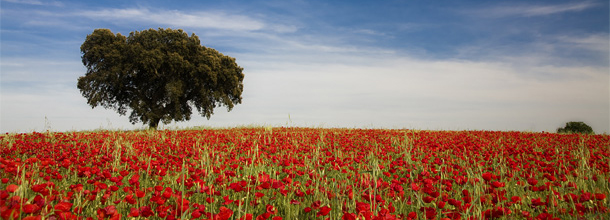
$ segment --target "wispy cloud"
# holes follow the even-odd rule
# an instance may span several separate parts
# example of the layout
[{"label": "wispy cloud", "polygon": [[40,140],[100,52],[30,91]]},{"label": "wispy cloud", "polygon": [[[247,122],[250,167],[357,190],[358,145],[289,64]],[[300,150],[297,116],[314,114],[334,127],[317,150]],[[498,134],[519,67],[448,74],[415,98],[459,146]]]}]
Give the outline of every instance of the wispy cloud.
[{"label": "wispy cloud", "polygon": [[230,14],[219,11],[186,12],[177,10],[150,10],[146,8],[127,8],[123,9],[115,8],[98,10],[84,11],[77,13],[76,15],[92,19],[112,22],[117,23],[135,22],[161,24],[181,27],[200,28],[205,28],[236,31],[246,31],[269,30],[279,32],[292,32],[296,31],[296,27],[288,25],[277,24],[269,25],[259,19],[250,16]]},{"label": "wispy cloud", "polygon": [[75,83],[77,76],[85,73],[85,69],[79,60],[71,60],[67,59],[63,60],[58,60],[38,58],[17,58],[10,57],[4,58],[0,61],[0,67],[3,71],[2,76],[2,83],[5,84],[25,82],[38,85],[64,83]]},{"label": "wispy cloud", "polygon": [[387,34],[381,32],[369,29],[358,29],[353,31],[355,33],[371,35],[384,36]]},{"label": "wispy cloud", "polygon": [[56,1],[48,1],[30,0],[3,0],[3,1],[12,3],[25,4],[32,5],[51,6],[63,6],[63,3]]},{"label": "wispy cloud", "polygon": [[591,51],[596,51],[601,52],[606,54],[610,53],[610,35],[606,34],[595,34],[591,35],[582,37],[566,36],[559,37],[560,41],[571,44],[572,46],[584,49]]},{"label": "wispy cloud", "polygon": [[562,13],[573,12],[577,12],[582,11],[596,6],[599,4],[589,1],[585,1],[583,2],[569,3],[549,5],[541,5],[527,4],[498,6],[489,8],[479,9],[476,11],[468,11],[469,14],[472,14],[485,17],[525,17],[542,16],[555,14]]},{"label": "wispy cloud", "polygon": [[[458,54],[454,57],[465,59],[484,61],[499,61],[512,64],[516,66],[526,66],[530,65],[534,66],[547,65],[572,66],[585,66],[602,67],[607,68],[610,54],[610,48],[609,35],[604,33],[592,33],[588,34],[573,34],[542,36],[535,39],[529,42],[521,42],[518,44],[507,44],[501,41],[490,39],[480,40],[477,44],[473,44],[462,46],[457,48]],[[556,77],[559,75],[553,74],[531,75],[532,78],[541,78]]]}]

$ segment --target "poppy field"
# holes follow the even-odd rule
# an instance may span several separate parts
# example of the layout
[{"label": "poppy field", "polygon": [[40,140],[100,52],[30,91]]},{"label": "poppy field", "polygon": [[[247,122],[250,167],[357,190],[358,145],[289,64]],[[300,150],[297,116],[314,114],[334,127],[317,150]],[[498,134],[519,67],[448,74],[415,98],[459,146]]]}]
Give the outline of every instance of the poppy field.
[{"label": "poppy field", "polygon": [[478,131],[429,131],[370,129],[271,128],[234,128],[201,130],[58,132],[11,134],[0,135],[0,218],[5,219],[237,219],[340,219],[345,220],[368,219],[607,219],[610,215],[610,136],[520,132]]}]

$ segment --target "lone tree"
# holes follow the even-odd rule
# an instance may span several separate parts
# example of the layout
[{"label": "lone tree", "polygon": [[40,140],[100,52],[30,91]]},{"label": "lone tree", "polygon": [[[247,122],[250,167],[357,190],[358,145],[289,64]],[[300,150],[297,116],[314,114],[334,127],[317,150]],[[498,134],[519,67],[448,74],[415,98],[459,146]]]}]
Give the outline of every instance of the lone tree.
[{"label": "lone tree", "polygon": [[592,134],[594,133],[592,128],[588,125],[583,122],[572,122],[574,121],[566,123],[566,124],[564,128],[559,128],[557,129],[557,133],[575,133]]},{"label": "lone tree", "polygon": [[243,69],[237,65],[234,58],[224,55],[213,49],[202,46],[198,37],[194,33],[190,36],[182,30],[163,29],[162,28],[131,32],[127,38],[119,33],[115,35],[109,29],[96,29],[89,35],[81,46],[82,60],[87,69],[85,76],[79,77],[77,86],[92,108],[99,106],[116,110],[121,115],[125,115],[130,108],[129,120],[133,124],[140,122],[148,124],[151,129],[156,129],[160,121],[169,124],[172,120],[179,121],[190,120],[193,105],[199,113],[209,119],[215,107],[225,105],[228,112],[237,104],[241,103],[243,87]]}]

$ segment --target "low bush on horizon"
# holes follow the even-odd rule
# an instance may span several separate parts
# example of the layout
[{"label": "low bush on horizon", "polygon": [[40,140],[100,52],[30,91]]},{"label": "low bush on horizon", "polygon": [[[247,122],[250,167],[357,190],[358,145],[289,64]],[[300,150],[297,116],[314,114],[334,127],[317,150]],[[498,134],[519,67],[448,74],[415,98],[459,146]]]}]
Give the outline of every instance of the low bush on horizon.
[{"label": "low bush on horizon", "polygon": [[561,127],[557,129],[557,133],[573,133],[590,134],[594,134],[593,130],[590,126],[583,122],[576,122],[572,121],[566,123],[565,127],[561,128]]},{"label": "low bush on horizon", "polygon": [[40,133],[8,134],[0,136],[0,219],[274,219],[489,219],[606,219],[610,214],[608,197],[610,193],[610,135],[594,135],[485,131],[430,131],[363,129],[259,128],[235,128],[229,129],[162,131]]}]

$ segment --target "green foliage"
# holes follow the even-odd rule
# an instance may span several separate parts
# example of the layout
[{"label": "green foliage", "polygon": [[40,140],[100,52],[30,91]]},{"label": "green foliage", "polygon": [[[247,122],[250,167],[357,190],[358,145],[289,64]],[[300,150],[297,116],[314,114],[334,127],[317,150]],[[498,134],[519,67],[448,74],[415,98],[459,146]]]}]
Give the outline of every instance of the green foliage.
[{"label": "green foliage", "polygon": [[213,49],[202,46],[198,37],[194,33],[190,36],[182,30],[162,29],[131,32],[127,38],[119,33],[115,35],[109,29],[96,29],[89,35],[81,46],[82,60],[87,69],[85,76],[79,77],[77,86],[92,108],[99,106],[116,110],[120,115],[124,115],[131,109],[129,117],[131,123],[142,122],[155,129],[160,121],[166,122],[190,120],[193,105],[201,115],[209,119],[215,107],[225,106],[229,112],[236,104],[241,103],[243,87],[243,69],[237,65],[234,58],[224,55]]},{"label": "green foliage", "polygon": [[590,134],[594,134],[593,130],[590,126],[583,122],[567,122],[564,128],[559,128],[557,129],[557,133],[575,133]]}]

